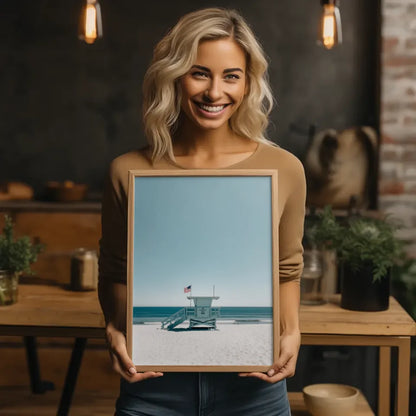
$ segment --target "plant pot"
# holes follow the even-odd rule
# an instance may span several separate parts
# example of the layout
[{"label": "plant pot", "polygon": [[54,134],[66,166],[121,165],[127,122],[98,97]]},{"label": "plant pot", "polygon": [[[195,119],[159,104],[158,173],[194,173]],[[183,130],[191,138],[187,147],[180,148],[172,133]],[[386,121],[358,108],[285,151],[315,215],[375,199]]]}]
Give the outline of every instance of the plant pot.
[{"label": "plant pot", "polygon": [[358,270],[352,270],[347,264],[343,264],[340,269],[341,279],[341,307],[345,309],[360,311],[382,311],[388,309],[389,305],[390,285],[390,272],[385,276],[373,282],[373,274],[371,264],[365,264]]},{"label": "plant pot", "polygon": [[0,270],[0,306],[8,305],[13,304],[17,302],[18,292],[18,283],[19,273],[10,272],[5,270]]}]

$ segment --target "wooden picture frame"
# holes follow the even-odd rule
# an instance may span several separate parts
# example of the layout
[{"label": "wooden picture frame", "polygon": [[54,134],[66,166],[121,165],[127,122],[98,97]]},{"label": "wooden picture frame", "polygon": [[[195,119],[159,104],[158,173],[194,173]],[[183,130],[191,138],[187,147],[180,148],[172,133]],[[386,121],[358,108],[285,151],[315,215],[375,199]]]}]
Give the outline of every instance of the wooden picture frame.
[{"label": "wooden picture frame", "polygon": [[250,170],[191,169],[187,170],[129,170],[128,224],[127,349],[138,371],[172,371],[177,372],[194,371],[237,372],[266,371],[279,357],[279,279],[277,170]]}]

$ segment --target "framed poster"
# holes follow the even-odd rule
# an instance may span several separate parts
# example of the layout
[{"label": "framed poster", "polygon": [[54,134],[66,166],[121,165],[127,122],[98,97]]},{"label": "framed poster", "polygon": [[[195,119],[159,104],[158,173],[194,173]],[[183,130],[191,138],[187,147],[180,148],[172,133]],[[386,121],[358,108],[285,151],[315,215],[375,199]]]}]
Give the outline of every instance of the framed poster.
[{"label": "framed poster", "polygon": [[129,172],[127,339],[128,351],[138,371],[265,371],[277,360],[279,343],[279,310],[277,180],[277,170],[199,170],[135,170]]}]

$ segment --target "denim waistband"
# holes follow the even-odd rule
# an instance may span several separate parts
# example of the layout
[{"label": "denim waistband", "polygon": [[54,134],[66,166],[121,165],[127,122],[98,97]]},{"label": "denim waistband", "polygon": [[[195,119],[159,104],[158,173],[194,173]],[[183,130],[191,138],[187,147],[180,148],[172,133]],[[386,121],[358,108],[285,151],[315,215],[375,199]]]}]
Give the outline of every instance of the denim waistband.
[{"label": "denim waistband", "polygon": [[116,406],[116,416],[290,416],[290,410],[287,395],[285,380],[274,385],[255,378],[242,378],[234,373],[166,373],[162,377],[131,384],[122,379],[120,387],[120,394]]}]

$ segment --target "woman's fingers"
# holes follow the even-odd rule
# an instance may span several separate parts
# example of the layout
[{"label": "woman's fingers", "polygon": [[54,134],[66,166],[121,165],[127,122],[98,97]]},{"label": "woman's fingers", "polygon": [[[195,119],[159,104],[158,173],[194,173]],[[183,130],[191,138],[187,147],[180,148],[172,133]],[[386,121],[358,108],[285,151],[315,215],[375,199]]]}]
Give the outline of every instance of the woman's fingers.
[{"label": "woman's fingers", "polygon": [[122,368],[117,357],[118,356],[113,355],[113,367],[117,373],[121,375],[124,379],[130,383],[133,383],[145,380],[151,378],[156,378],[164,375],[160,372],[137,372],[133,364],[126,372],[126,367]]},{"label": "woman's fingers", "polygon": [[131,383],[151,378],[163,376],[163,373],[159,372],[146,372],[142,373],[137,371],[132,360],[130,358],[127,351],[125,335],[113,327],[107,330],[107,339],[109,346],[113,369],[126,380]]},{"label": "woman's fingers", "polygon": [[300,341],[300,334],[294,333],[294,334],[281,336],[280,350],[280,354],[275,364],[265,373],[260,372],[242,373],[238,374],[242,377],[255,377],[270,383],[275,383],[286,378],[291,377],[295,374],[296,364]]},{"label": "woman's fingers", "polygon": [[290,377],[294,374],[294,366],[292,362],[295,360],[290,360],[279,367],[277,363],[265,373],[259,372],[244,373],[240,373],[239,376],[244,377],[253,377],[258,378],[269,383],[275,383],[284,379]]},{"label": "woman's fingers", "polygon": [[274,366],[273,368],[269,369],[267,373],[257,372],[244,373],[240,373],[239,376],[244,377],[253,377],[258,378],[269,383],[275,383],[289,377],[291,372],[285,367],[282,368],[277,370],[276,370]]},{"label": "woman's fingers", "polygon": [[136,374],[137,372],[134,365],[127,352],[125,337],[122,333],[114,335],[110,345],[111,351],[115,358],[115,362],[112,363],[116,365],[116,369],[122,370],[126,375],[131,376]]},{"label": "woman's fingers", "polygon": [[292,377],[295,373],[296,360],[296,356],[293,351],[282,351],[282,353],[275,364],[267,373],[271,377],[278,373],[283,374],[287,377]]}]

